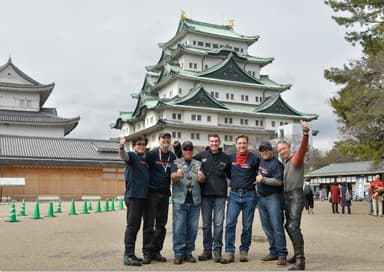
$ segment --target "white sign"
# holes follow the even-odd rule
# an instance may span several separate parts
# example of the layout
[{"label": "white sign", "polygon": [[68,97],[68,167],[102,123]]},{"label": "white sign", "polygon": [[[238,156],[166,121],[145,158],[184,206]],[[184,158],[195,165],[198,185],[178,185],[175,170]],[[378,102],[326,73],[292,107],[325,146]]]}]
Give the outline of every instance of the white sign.
[{"label": "white sign", "polygon": [[25,184],[25,178],[21,177],[17,178],[10,178],[0,177],[0,186],[24,186]]}]

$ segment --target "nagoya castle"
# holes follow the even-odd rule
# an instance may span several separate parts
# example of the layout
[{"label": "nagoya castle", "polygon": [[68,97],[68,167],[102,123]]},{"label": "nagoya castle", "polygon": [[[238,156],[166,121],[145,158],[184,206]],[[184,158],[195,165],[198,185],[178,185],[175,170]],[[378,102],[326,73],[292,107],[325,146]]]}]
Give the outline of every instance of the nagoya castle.
[{"label": "nagoya castle", "polygon": [[181,141],[190,140],[196,146],[201,148],[207,145],[209,135],[218,133],[225,149],[230,149],[233,145],[237,136],[243,134],[249,137],[250,148],[256,148],[261,141],[274,139],[278,132],[278,127],[290,124],[300,123],[300,119],[310,121],[317,118],[318,114],[308,114],[299,112],[282,99],[281,93],[291,88],[290,84],[280,84],[261,72],[262,68],[272,62],[274,58],[253,56],[249,54],[249,47],[255,43],[259,37],[242,35],[234,31],[234,23],[231,19],[227,25],[221,25],[193,20],[187,17],[182,10],[176,34],[169,40],[159,45],[162,50],[161,56],[155,65],[146,66],[146,74],[140,91],[131,96],[137,100],[135,108],[125,112],[120,112],[120,116],[111,127],[121,130],[121,134],[129,141],[134,137],[140,134],[145,134],[149,141],[149,147],[158,146],[158,134],[165,131]]}]

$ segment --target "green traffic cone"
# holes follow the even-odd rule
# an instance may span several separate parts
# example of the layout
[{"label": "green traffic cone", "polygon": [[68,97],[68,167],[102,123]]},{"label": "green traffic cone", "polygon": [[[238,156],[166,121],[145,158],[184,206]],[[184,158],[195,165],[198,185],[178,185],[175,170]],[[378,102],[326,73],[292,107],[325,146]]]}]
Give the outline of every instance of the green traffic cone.
[{"label": "green traffic cone", "polygon": [[42,219],[42,217],[40,215],[39,203],[40,202],[36,201],[34,212],[34,215],[33,213],[32,219]]},{"label": "green traffic cone", "polygon": [[169,200],[169,204],[172,204],[172,197],[170,195]]},{"label": "green traffic cone", "polygon": [[109,199],[107,198],[105,202],[105,204],[104,211],[108,212],[109,210]]},{"label": "green traffic cone", "polygon": [[10,210],[9,219],[5,221],[10,222],[18,222],[18,219],[17,221],[16,216],[15,203],[13,200],[11,206]]},{"label": "green traffic cone", "polygon": [[119,210],[124,210],[124,205],[123,200],[121,197],[119,200]]},{"label": "green traffic cone", "polygon": [[53,207],[53,202],[51,201],[50,200],[49,205],[47,217],[55,217]]},{"label": "green traffic cone", "polygon": [[102,212],[101,207],[101,203],[100,198],[97,203],[96,211],[94,212],[99,213],[101,213]]},{"label": "green traffic cone", "polygon": [[88,204],[88,211],[89,211],[93,210],[92,205],[92,201],[89,201]]},{"label": "green traffic cone", "polygon": [[59,200],[57,205],[56,212],[57,213],[62,213],[61,202],[61,200]]},{"label": "green traffic cone", "polygon": [[77,215],[76,210],[75,203],[73,199],[72,198],[71,208],[69,214],[70,215]]},{"label": "green traffic cone", "polygon": [[87,201],[84,200],[82,213],[80,214],[89,214],[88,210]]},{"label": "green traffic cone", "polygon": [[110,211],[115,211],[115,198],[112,198],[111,202],[111,206]]},{"label": "green traffic cone", "polygon": [[19,216],[26,216],[25,209],[25,203],[24,198],[21,204],[20,213],[19,211]]}]

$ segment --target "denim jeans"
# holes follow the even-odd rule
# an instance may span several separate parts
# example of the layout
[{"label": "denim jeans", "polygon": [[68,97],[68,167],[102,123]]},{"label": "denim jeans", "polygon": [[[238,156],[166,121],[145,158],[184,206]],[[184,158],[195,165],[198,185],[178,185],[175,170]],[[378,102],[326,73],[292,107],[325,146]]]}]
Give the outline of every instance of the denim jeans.
[{"label": "denim jeans", "polygon": [[240,252],[248,252],[251,243],[252,235],[252,227],[254,216],[254,212],[257,204],[256,195],[255,191],[249,191],[245,193],[233,192],[231,191],[228,198],[227,207],[226,223],[225,236],[225,252],[232,255],[235,253],[236,223],[237,225],[238,216],[242,211],[242,230],[241,239]]},{"label": "denim jeans", "polygon": [[195,247],[195,242],[197,235],[199,218],[200,214],[200,205],[195,206],[193,203],[186,203],[182,204],[173,202],[173,248],[175,256],[184,256],[190,254],[194,251]]},{"label": "denim jeans", "polygon": [[[212,252],[212,248],[215,253],[221,254],[222,249],[223,227],[225,205],[226,197],[215,197],[203,196],[202,199],[202,206],[201,206],[203,226],[202,225],[203,233],[203,252]],[[213,224],[213,237],[212,234],[212,222]]]},{"label": "denim jeans", "polygon": [[269,243],[269,247],[270,255],[277,257],[286,257],[287,255],[286,241],[284,227],[284,216],[283,212],[284,206],[284,201],[283,194],[275,193],[268,196],[258,196],[258,209],[260,217],[261,224],[265,234],[266,234]]}]

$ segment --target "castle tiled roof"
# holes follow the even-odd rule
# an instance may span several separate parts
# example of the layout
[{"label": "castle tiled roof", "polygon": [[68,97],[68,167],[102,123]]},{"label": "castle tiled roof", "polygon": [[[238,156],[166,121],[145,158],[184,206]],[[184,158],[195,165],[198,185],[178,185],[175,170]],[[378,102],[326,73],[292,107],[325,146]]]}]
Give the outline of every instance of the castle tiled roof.
[{"label": "castle tiled roof", "polygon": [[0,165],[40,165],[63,166],[111,167],[117,167],[123,165],[118,153],[118,140],[72,139],[66,138],[34,137],[7,135],[0,135]]}]

